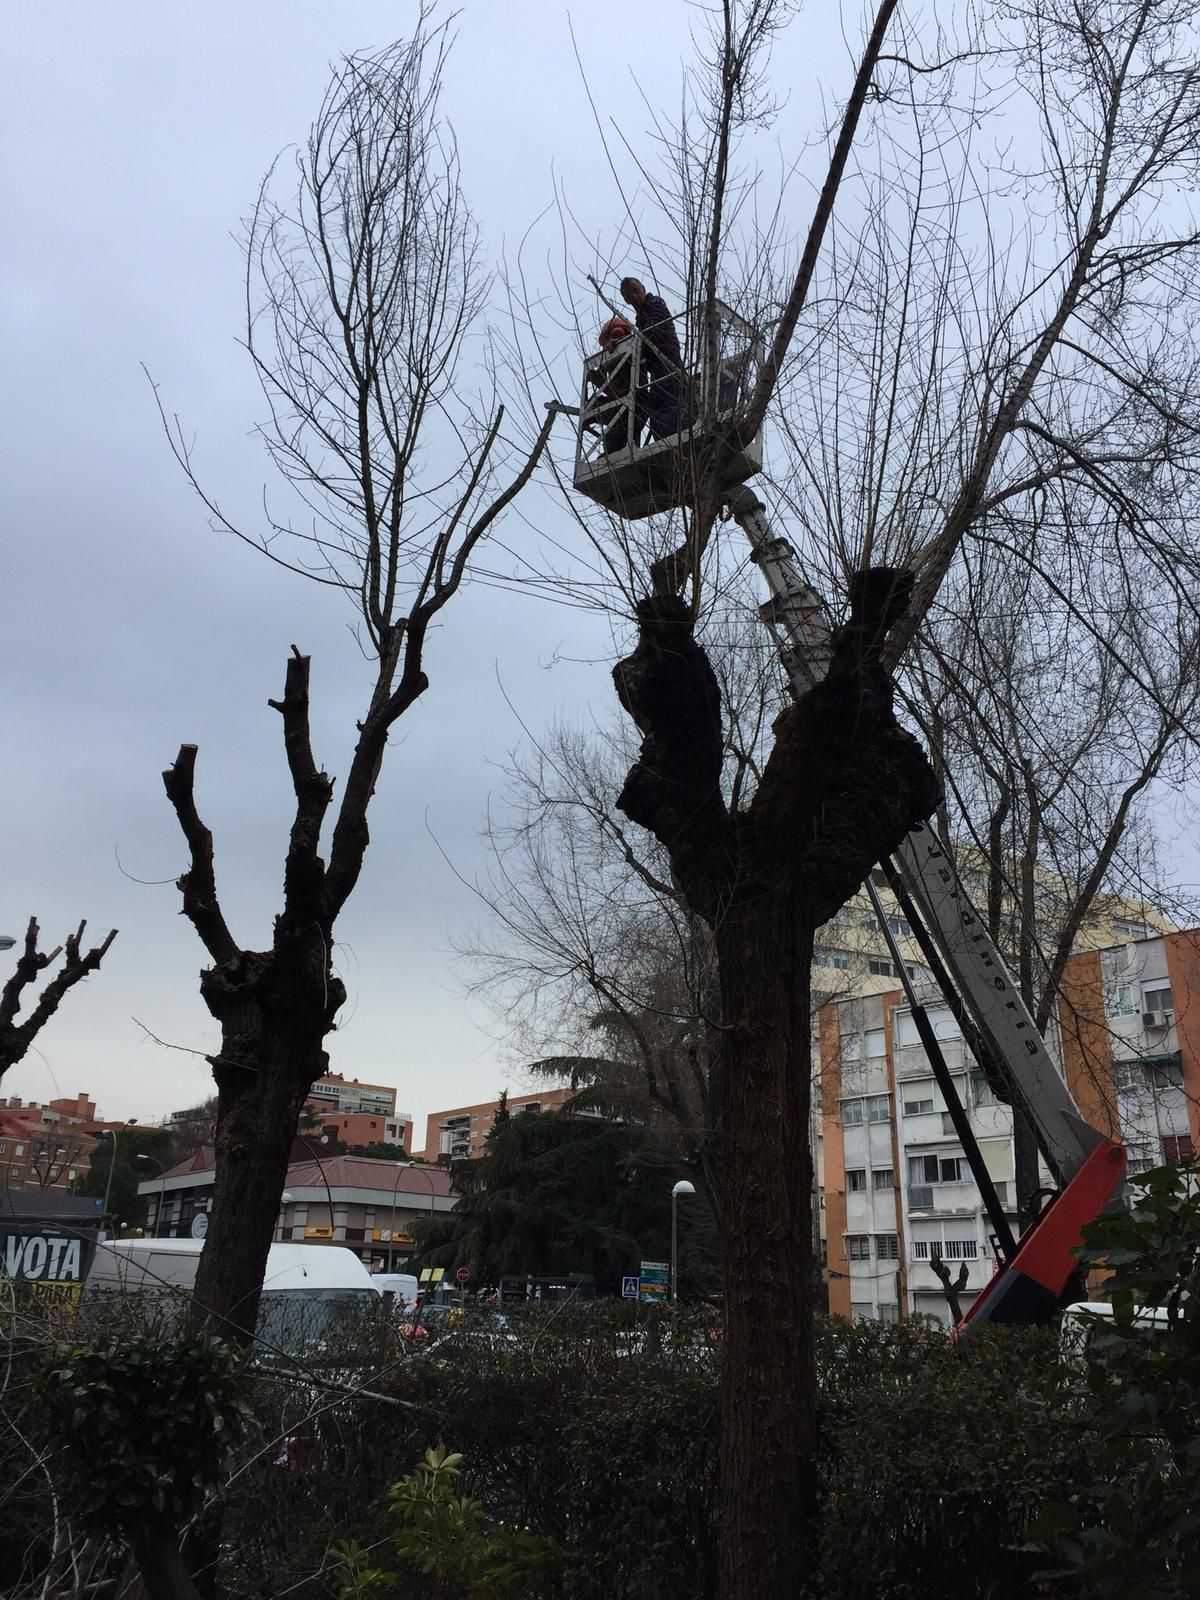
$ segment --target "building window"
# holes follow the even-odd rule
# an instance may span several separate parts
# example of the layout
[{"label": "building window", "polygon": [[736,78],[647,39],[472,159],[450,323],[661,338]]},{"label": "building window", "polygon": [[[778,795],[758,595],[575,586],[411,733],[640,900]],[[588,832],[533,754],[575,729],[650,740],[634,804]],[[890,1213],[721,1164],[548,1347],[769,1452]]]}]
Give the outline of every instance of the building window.
[{"label": "building window", "polygon": [[1136,1060],[1118,1060],[1114,1065],[1114,1077],[1117,1090],[1135,1090],[1141,1086],[1143,1079],[1143,1074],[1141,1063]]},{"label": "building window", "polygon": [[1180,1054],[1176,1052],[1165,1056],[1144,1058],[1143,1064],[1148,1085],[1153,1089],[1160,1089],[1167,1086],[1182,1087],[1182,1067]]},{"label": "building window", "polygon": [[899,1260],[898,1235],[894,1233],[885,1233],[874,1235],[876,1259],[881,1260]]},{"label": "building window", "polygon": [[1129,1141],[1127,1145],[1127,1174],[1134,1175],[1148,1171],[1158,1165],[1157,1153],[1153,1142],[1144,1141]]},{"label": "building window", "polygon": [[943,1240],[925,1240],[914,1241],[911,1248],[912,1257],[916,1260],[930,1260],[933,1249],[936,1248],[944,1261],[969,1261],[978,1259],[978,1243],[975,1239]]},{"label": "building window", "polygon": [[852,1302],[851,1307],[851,1320],[856,1323],[876,1319],[873,1307],[870,1303]]},{"label": "building window", "polygon": [[869,1058],[878,1058],[886,1056],[885,1030],[880,1028],[867,1030],[864,1036],[865,1055]]},{"label": "building window", "polygon": [[873,1187],[876,1192],[891,1191],[894,1187],[894,1175],[891,1168],[873,1171]]},{"label": "building window", "polygon": [[1104,995],[1104,1011],[1107,1016],[1117,1016],[1132,1015],[1135,1009],[1132,986],[1128,984],[1114,983],[1105,986]]},{"label": "building window", "polygon": [[864,1120],[863,1100],[859,1099],[853,1099],[842,1102],[842,1123],[844,1127],[849,1126],[861,1125]]},{"label": "building window", "polygon": [[839,970],[850,970],[852,958],[851,952],[843,949],[830,947],[816,947],[814,951],[814,964],[819,967],[827,967]]},{"label": "building window", "polygon": [[1112,924],[1112,930],[1115,936],[1121,939],[1140,940],[1153,936],[1153,931],[1145,923],[1126,920],[1114,920]]},{"label": "building window", "polygon": [[909,1156],[909,1185],[927,1185],[939,1183],[953,1183],[965,1181],[967,1176],[965,1159],[960,1156],[943,1156],[936,1154]]},{"label": "building window", "polygon": [[903,937],[912,937],[912,926],[905,917],[898,915],[889,915],[886,920],[889,929],[895,935]]},{"label": "building window", "polygon": [[971,1102],[977,1108],[989,1107],[994,1106],[998,1103],[996,1094],[984,1073],[977,1069],[973,1069],[969,1075]]},{"label": "building window", "polygon": [[894,1324],[898,1322],[898,1304],[894,1302],[880,1302],[878,1309],[878,1321],[887,1324]]},{"label": "building window", "polygon": [[851,1193],[864,1192],[866,1188],[866,1174],[865,1169],[846,1169],[846,1192]]},{"label": "building window", "polygon": [[935,1111],[934,1086],[933,1079],[916,1081],[903,1086],[902,1090],[903,1100],[903,1109],[906,1116],[931,1114]]},{"label": "building window", "polygon": [[1193,1155],[1193,1145],[1190,1135],[1163,1136],[1163,1161],[1167,1164],[1189,1162]]},{"label": "building window", "polygon": [[895,965],[890,958],[876,957],[868,957],[868,970],[872,975],[890,977],[896,977],[897,973]]},{"label": "building window", "polygon": [[820,1187],[818,1191],[818,1202],[819,1210],[825,1210],[826,1206],[826,1196],[824,1187]]},{"label": "building window", "polygon": [[846,1236],[847,1256],[850,1261],[869,1261],[871,1257],[871,1240],[868,1234],[850,1234]]},{"label": "building window", "polygon": [[884,1094],[867,1097],[866,1102],[866,1114],[868,1122],[875,1123],[887,1123],[890,1119],[890,1111],[889,1096]]},{"label": "building window", "polygon": [[1173,1012],[1173,1006],[1170,985],[1159,985],[1144,988],[1142,996],[1142,1009],[1147,1012],[1154,1011]]}]

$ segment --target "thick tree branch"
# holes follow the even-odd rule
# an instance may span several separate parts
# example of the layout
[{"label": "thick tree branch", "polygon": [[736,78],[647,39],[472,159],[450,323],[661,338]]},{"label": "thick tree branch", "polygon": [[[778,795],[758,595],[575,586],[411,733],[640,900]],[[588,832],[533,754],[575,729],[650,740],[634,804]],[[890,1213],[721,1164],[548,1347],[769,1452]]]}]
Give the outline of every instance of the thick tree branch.
[{"label": "thick tree branch", "polygon": [[42,991],[33,1009],[23,1022],[16,1021],[24,992],[64,949],[60,946],[49,952],[38,952],[39,925],[31,916],[26,932],[24,947],[14,972],[0,992],[0,1075],[21,1060],[44,1025],[55,1012],[67,991],[97,969],[117,934],[117,929],[111,930],[101,944],[82,954],[80,949],[86,925],[82,920],[77,930],[65,939],[65,957],[63,965]]},{"label": "thick tree branch", "polygon": [[164,787],[178,819],[190,852],[191,866],[179,879],[177,885],[183,897],[183,910],[215,962],[232,961],[240,950],[225,922],[218,900],[215,879],[212,834],[198,815],[194,798],[194,773],[198,747],[191,744],[182,744],[173,766],[163,772]]},{"label": "thick tree branch", "polygon": [[669,852],[674,872],[694,909],[712,926],[734,883],[736,835],[720,789],[723,749],[719,685],[705,654],[695,640],[689,609],[676,597],[654,597],[638,602],[639,642],[634,654],[616,666],[613,675],[619,700],[643,736],[640,752],[616,802],[619,810],[655,836]]},{"label": "thick tree branch", "polygon": [[290,833],[285,870],[285,902],[287,914],[307,920],[322,914],[325,871],[319,852],[321,827],[333,793],[333,784],[327,773],[317,768],[312,752],[309,719],[309,686],[310,658],[302,655],[293,645],[293,655],[288,661],[283,700],[267,702],[283,716],[285,749],[296,798],[296,810]]}]

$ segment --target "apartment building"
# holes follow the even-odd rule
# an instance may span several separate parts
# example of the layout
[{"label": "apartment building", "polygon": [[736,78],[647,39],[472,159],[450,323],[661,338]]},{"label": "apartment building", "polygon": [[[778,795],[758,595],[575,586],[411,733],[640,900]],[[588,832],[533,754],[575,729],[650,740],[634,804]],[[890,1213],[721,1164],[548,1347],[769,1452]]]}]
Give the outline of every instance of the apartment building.
[{"label": "apartment building", "polygon": [[[850,1317],[890,1320],[920,1312],[950,1322],[949,1306],[930,1261],[935,1249],[955,1274],[965,1264],[968,1281],[960,1299],[965,1310],[995,1270],[996,1256],[982,1202],[904,997],[897,988],[888,993],[832,1000],[819,1010],[819,1111],[824,1235],[831,1310]],[[1069,958],[1050,1044],[1086,1119],[1127,1145],[1132,1172],[1189,1157],[1200,1141],[1200,930],[1162,934],[1143,927],[1139,938]],[[997,1100],[966,1047],[954,1018],[928,980],[916,984],[1002,1204],[1016,1220],[1011,1110]]]},{"label": "apartment building", "polygon": [[108,1125],[98,1120],[96,1105],[85,1092],[72,1098],[60,1097],[45,1104],[16,1097],[0,1098],[0,1189],[8,1193],[25,1190],[62,1194],[70,1192],[87,1171],[98,1133]]},{"label": "apartment building", "polygon": [[1133,939],[1107,948],[1076,954],[1068,961],[1059,996],[1058,1023],[1061,1055],[1067,1083],[1088,1121],[1126,1144],[1131,1172],[1190,1158],[1200,1147],[1200,929],[1161,934],[1143,927]]},{"label": "apartment building", "polygon": [[392,1117],[365,1111],[347,1112],[328,1112],[318,1109],[322,1133],[330,1135],[333,1147],[344,1146],[347,1154],[363,1154],[372,1145],[385,1144],[402,1147],[406,1153],[411,1153],[413,1126],[412,1117],[404,1112]]},{"label": "apartment building", "polygon": [[[428,1116],[424,1160],[444,1164],[452,1160],[475,1158],[482,1153],[484,1142],[493,1125],[500,1102],[495,1100],[433,1113]],[[506,1104],[510,1115],[526,1114],[559,1109],[571,1098],[572,1090],[562,1088],[521,1095],[508,1095]]]},{"label": "apartment building", "polygon": [[[394,1087],[362,1082],[334,1073],[330,1073],[315,1081],[307,1097],[319,1114],[328,1110],[341,1113],[353,1113],[366,1112],[396,1119],[396,1091]],[[411,1121],[411,1117],[401,1119]]]}]

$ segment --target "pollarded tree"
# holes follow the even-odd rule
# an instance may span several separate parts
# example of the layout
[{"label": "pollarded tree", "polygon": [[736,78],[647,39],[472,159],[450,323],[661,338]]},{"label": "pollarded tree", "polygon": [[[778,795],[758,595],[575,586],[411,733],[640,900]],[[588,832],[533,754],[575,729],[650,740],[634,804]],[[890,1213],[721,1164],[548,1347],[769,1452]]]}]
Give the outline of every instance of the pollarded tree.
[{"label": "pollarded tree", "polygon": [[[81,948],[86,925],[82,921],[77,930],[49,952],[38,949],[40,930],[36,918],[31,916],[14,970],[0,991],[0,1077],[23,1058],[42,1029],[54,1014],[68,991],[96,971],[116,936],[117,930],[112,929],[101,943],[86,951]],[[55,964],[60,954],[64,960],[38,992],[35,987],[40,976]],[[22,1005],[31,996],[34,1003],[23,1018],[20,1013]]]},{"label": "pollarded tree", "polygon": [[[201,977],[201,994],[221,1029],[221,1047],[211,1059],[218,1092],[214,1202],[195,1291],[203,1315],[249,1338],[297,1119],[311,1086],[329,1067],[324,1042],[346,997],[331,964],[335,922],[358,882],[368,846],[368,811],[392,728],[428,687],[429,631],[465,581],[472,554],[534,471],[554,419],[550,410],[529,451],[504,480],[503,405],[477,414],[464,394],[462,354],[480,319],[486,288],[474,226],[461,191],[456,146],[437,106],[447,37],[424,10],[411,37],[377,54],[343,59],[297,160],[293,193],[278,201],[278,172],[268,175],[249,227],[246,258],[247,346],[270,411],[262,435],[272,463],[302,505],[298,523],[274,520],[262,534],[247,534],[204,496],[220,525],[354,602],[371,677],[349,771],[334,805],[334,782],[314,758],[309,731],[309,658],[294,649],[277,709],[296,802],[283,867],[283,902],[266,948],[248,947],[229,928],[217,893],[213,841],[195,802],[196,747],[184,744],[163,780],[189,847],[191,861],[179,882],[185,912],[212,961]],[[175,452],[200,493],[180,427],[168,425]],[[279,554],[289,538],[299,542],[294,562]]]},{"label": "pollarded tree", "polygon": [[[701,308],[682,350],[685,368],[709,345],[716,293],[767,335],[765,362],[723,418],[699,408],[708,431],[685,452],[677,517],[605,524],[579,512],[610,571],[631,575],[638,647],[615,668],[616,693],[643,740],[617,806],[660,841],[686,902],[712,929],[721,993],[723,1247],[728,1284],[723,1390],[721,1591],[725,1598],[796,1591],[806,1581],[815,1511],[815,1394],[810,1327],[809,977],[815,931],[857,891],[875,862],[939,804],[940,784],[923,750],[894,714],[894,675],[968,542],[986,538],[996,505],[1035,507],[1047,486],[1073,476],[1100,503],[1141,469],[1156,500],[1197,463],[1197,234],[1186,211],[1163,208],[1162,196],[1193,185],[1200,148],[1200,81],[1183,0],[1048,0],[977,7],[960,48],[897,26],[896,45],[884,45],[896,5],[880,4],[790,287],[771,283],[777,239],[751,233],[748,217],[772,214],[736,177],[735,135],[762,113],[763,54],[786,10],[760,0],[728,0],[714,11],[711,65],[691,128],[660,133],[671,186],[650,194],[673,233],[630,214],[640,256],[624,268],[677,285],[676,303]],[[754,791],[732,810],[721,785],[726,752],[717,680],[698,627],[722,574],[714,530],[737,455],[769,416],[787,417],[796,477],[782,484],[791,535],[836,620],[829,672],[781,713]],[[1130,547],[1187,608],[1198,562],[1190,529],[1141,516],[1123,525],[1121,541],[1089,546],[1086,568],[1118,570]],[[1030,567],[1043,555],[1036,515],[1020,553]],[[836,201],[840,217],[827,255],[821,248]],[[858,138],[852,189],[839,195]],[[1028,112],[1015,139],[1013,104]],[[872,136],[857,134],[869,102]]]}]

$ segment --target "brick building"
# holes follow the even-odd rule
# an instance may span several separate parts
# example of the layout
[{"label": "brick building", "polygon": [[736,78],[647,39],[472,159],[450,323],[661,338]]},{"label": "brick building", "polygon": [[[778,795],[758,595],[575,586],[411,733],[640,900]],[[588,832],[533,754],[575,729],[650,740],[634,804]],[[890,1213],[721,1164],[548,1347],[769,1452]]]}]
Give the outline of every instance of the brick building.
[{"label": "brick building", "polygon": [[[493,1125],[500,1101],[494,1100],[432,1113],[428,1116],[424,1160],[433,1163],[475,1157],[482,1153],[484,1142]],[[562,1088],[521,1095],[509,1095],[506,1102],[509,1113],[515,1115],[560,1109],[571,1097],[572,1090]]]},{"label": "brick building", "polygon": [[6,1192],[29,1190],[65,1194],[86,1174],[98,1134],[108,1125],[97,1118],[96,1104],[83,1092],[73,1099],[57,1098],[44,1104],[15,1097],[0,1100],[0,1186]]}]

